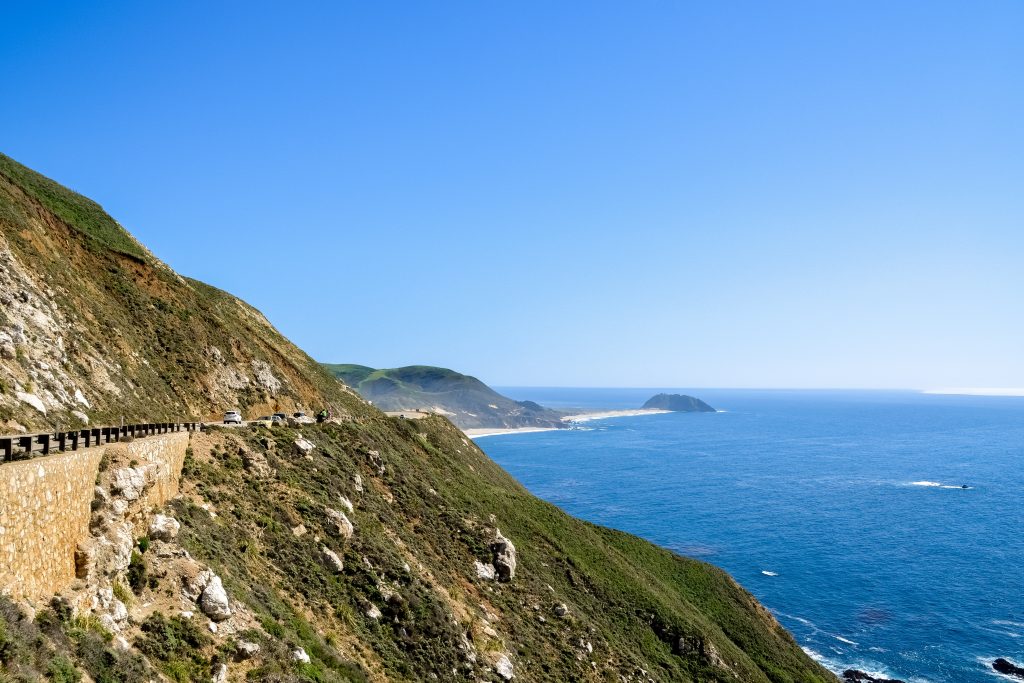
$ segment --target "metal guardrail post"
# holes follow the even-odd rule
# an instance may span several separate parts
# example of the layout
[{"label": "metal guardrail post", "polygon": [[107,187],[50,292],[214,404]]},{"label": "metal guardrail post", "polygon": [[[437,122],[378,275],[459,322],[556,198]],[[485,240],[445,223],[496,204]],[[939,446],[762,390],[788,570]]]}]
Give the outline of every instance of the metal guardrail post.
[{"label": "metal guardrail post", "polygon": [[3,453],[3,461],[9,461],[13,459],[13,439],[9,438],[0,439],[0,449]]}]

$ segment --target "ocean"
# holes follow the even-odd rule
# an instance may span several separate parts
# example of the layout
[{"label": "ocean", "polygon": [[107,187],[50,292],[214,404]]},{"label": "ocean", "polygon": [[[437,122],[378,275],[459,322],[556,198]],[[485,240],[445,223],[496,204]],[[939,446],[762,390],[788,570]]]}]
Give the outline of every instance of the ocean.
[{"label": "ocean", "polygon": [[[699,396],[721,413],[678,413],[616,418],[580,423],[580,429],[485,437],[477,443],[533,493],[586,520],[633,533],[662,546],[724,568],[774,613],[808,653],[836,672],[849,667],[908,681],[970,683],[996,680],[990,664],[997,656],[1024,663],[1024,398],[929,395],[892,391],[703,390],[668,390]],[[498,391],[519,400],[529,399],[551,407],[589,410],[637,408],[658,389],[503,388]]]}]

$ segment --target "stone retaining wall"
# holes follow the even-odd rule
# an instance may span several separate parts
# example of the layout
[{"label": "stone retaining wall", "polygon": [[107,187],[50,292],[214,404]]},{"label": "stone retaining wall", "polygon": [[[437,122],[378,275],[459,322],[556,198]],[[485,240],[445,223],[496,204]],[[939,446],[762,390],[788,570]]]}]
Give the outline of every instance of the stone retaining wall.
[{"label": "stone retaining wall", "polygon": [[78,543],[88,537],[92,503],[100,460],[108,451],[113,461],[136,460],[140,465],[157,464],[156,482],[146,493],[146,502],[151,506],[160,506],[177,494],[182,465],[189,442],[189,433],[180,432],[148,437],[127,443],[114,443],[0,466],[0,592],[18,598],[41,600],[66,588],[75,578],[75,551]]}]

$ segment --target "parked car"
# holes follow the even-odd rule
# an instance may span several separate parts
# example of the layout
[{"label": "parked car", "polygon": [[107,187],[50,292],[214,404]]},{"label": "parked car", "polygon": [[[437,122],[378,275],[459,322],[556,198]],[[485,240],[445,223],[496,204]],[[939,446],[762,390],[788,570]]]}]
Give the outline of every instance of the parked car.
[{"label": "parked car", "polygon": [[306,417],[305,413],[301,411],[299,411],[292,414],[294,415],[291,417],[298,419],[305,417]]},{"label": "parked car", "polygon": [[254,423],[258,423],[267,426],[272,426],[273,422],[272,416],[262,416],[254,420],[250,421],[250,424]]},{"label": "parked car", "polygon": [[271,417],[272,424],[277,425],[286,425],[288,418],[286,414],[278,412],[280,413],[274,413]]},{"label": "parked car", "polygon": [[242,424],[243,421],[240,413],[236,411],[227,411],[224,415],[223,424]]}]

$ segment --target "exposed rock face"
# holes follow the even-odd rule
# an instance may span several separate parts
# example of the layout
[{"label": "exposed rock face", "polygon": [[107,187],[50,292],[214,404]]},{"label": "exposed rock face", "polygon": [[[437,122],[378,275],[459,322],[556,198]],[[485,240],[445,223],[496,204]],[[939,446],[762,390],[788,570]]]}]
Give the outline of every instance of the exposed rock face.
[{"label": "exposed rock face", "polygon": [[122,468],[115,472],[113,478],[112,487],[114,491],[127,501],[133,501],[140,498],[146,487],[147,482],[145,472],[140,468]]},{"label": "exposed rock face", "polygon": [[494,566],[488,563],[486,564],[475,560],[474,566],[477,577],[486,580],[494,580],[496,577],[496,571]]},{"label": "exposed rock face", "polygon": [[715,409],[700,399],[691,396],[678,394],[666,394],[662,393],[654,396],[644,403],[642,409],[653,409],[666,410],[678,412],[716,412]]},{"label": "exposed rock face", "polygon": [[992,666],[994,670],[1000,673],[1024,679],[1024,667],[1017,666],[1004,658],[998,658],[993,662]]},{"label": "exposed rock face", "polygon": [[843,672],[843,680],[847,683],[904,683],[904,681],[897,679],[893,679],[879,678],[862,671],[853,669],[850,669]]},{"label": "exposed rock face", "polygon": [[154,540],[170,541],[176,537],[180,529],[180,523],[173,517],[157,514],[151,523],[149,529],[149,537]]},{"label": "exposed rock face", "polygon": [[210,579],[203,592],[199,601],[199,605],[203,612],[212,620],[216,622],[228,619],[231,615],[231,611],[227,594],[222,584],[220,577],[214,574]]},{"label": "exposed rock face", "polygon": [[497,574],[498,580],[506,582],[510,581],[514,578],[517,564],[516,555],[516,550],[512,542],[501,534],[500,530],[496,530],[495,535],[495,539],[491,546],[494,557],[493,563]]},{"label": "exposed rock face", "polygon": [[353,504],[350,499],[345,496],[339,496],[339,501],[347,513],[351,514],[354,512],[354,508]]}]

